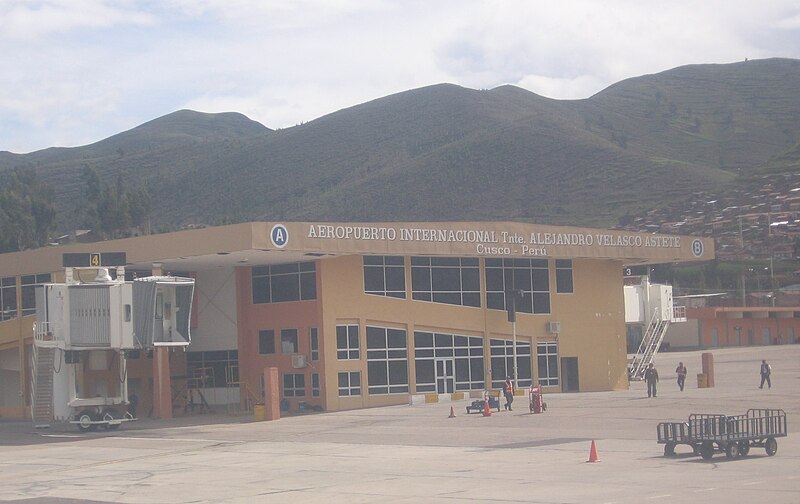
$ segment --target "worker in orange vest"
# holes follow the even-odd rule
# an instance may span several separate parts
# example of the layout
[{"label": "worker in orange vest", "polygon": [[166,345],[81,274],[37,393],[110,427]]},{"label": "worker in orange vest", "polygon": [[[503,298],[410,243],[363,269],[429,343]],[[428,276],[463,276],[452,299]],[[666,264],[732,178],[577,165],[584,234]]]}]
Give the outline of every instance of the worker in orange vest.
[{"label": "worker in orange vest", "polygon": [[512,412],[513,394],[513,390],[514,386],[510,377],[508,375],[504,383],[503,392],[506,399],[505,409]]}]

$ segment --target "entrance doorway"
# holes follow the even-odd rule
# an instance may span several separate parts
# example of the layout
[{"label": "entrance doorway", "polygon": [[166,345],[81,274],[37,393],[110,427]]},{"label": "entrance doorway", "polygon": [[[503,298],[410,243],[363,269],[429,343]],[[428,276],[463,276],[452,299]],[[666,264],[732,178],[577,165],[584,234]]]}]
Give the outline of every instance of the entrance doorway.
[{"label": "entrance doorway", "polygon": [[578,363],[578,357],[562,357],[561,362],[561,367],[563,379],[563,392],[579,392],[579,386]]},{"label": "entrance doorway", "polygon": [[438,394],[446,394],[455,392],[454,363],[454,359],[436,359],[436,389]]}]

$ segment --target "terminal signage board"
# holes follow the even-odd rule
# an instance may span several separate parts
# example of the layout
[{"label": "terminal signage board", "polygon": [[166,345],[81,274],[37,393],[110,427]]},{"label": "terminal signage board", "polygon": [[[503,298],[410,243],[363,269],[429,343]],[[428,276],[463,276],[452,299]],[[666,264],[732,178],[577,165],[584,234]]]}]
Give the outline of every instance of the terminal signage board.
[{"label": "terminal signage board", "polygon": [[98,252],[96,253],[64,253],[62,259],[63,267],[87,268],[98,267],[114,267],[126,265],[126,252]]}]

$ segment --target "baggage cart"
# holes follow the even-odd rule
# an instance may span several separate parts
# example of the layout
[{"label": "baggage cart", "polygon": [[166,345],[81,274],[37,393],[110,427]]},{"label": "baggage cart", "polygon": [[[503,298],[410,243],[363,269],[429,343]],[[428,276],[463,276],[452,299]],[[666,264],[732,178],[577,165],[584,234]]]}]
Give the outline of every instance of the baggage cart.
[{"label": "baggage cart", "polygon": [[747,456],[751,447],[763,447],[769,457],[777,453],[777,438],[787,436],[786,412],[781,409],[750,409],[743,415],[730,416],[719,414],[691,414],[686,422],[662,422],[657,425],[658,444],[664,444],[664,456],[674,456],[676,445],[683,444],[691,446],[695,455],[700,454],[705,461],[711,459],[716,451],[724,452],[729,459]]}]

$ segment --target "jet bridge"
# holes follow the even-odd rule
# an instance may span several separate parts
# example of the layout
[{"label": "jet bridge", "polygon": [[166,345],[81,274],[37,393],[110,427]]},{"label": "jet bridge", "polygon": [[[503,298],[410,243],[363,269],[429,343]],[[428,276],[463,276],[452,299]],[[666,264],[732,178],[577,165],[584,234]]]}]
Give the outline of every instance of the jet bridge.
[{"label": "jet bridge", "polygon": [[[190,324],[194,279],[160,275],[124,281],[124,254],[113,255],[116,268],[116,278],[111,277],[101,254],[89,254],[89,265],[69,266],[75,260],[65,253],[66,283],[46,283],[36,289],[36,321],[34,325],[32,404],[32,420],[37,427],[48,426],[52,420],[76,423],[82,432],[99,427],[115,429],[123,422],[135,419],[128,394],[126,352],[138,350],[148,351],[159,346],[187,346],[191,343]],[[95,275],[92,281],[81,280],[88,271]]]}]

